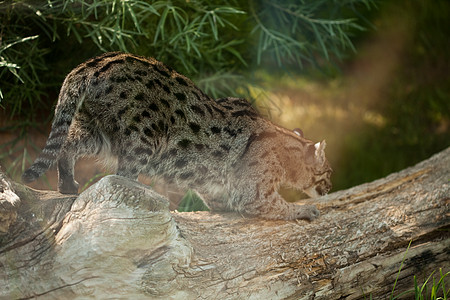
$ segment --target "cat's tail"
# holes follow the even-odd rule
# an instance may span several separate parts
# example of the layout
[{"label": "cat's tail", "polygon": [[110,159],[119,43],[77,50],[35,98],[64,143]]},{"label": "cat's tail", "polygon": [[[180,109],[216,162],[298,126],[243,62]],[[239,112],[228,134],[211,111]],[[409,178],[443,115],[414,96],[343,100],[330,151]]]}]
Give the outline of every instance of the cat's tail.
[{"label": "cat's tail", "polygon": [[22,181],[25,183],[29,183],[34,181],[42,175],[51,167],[55,164],[61,151],[63,145],[66,140],[72,120],[76,112],[82,101],[80,98],[78,93],[68,92],[68,88],[64,88],[68,85],[66,81],[61,90],[57,106],[56,107],[54,121],[53,119],[51,130],[45,146],[41,153],[30,167],[22,175]]}]

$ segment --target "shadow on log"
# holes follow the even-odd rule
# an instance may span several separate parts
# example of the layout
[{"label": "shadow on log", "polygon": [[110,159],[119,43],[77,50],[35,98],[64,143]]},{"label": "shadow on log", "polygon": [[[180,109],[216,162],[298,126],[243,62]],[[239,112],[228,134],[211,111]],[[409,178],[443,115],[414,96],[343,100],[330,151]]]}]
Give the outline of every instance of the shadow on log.
[{"label": "shadow on log", "polygon": [[218,214],[206,212],[183,213],[169,212],[167,200],[146,186],[117,176],[107,176],[77,197],[46,191],[36,191],[17,183],[11,183],[0,174],[0,299],[108,299],[358,299],[372,295],[373,299],[384,299],[390,294],[408,245],[412,241],[396,286],[396,295],[413,287],[413,275],[427,275],[440,268],[449,272],[450,241],[449,237],[450,213],[450,147],[442,152],[415,166],[382,179],[323,197],[304,201],[318,205],[322,215],[315,222],[297,221],[272,221],[244,217],[235,213]]}]

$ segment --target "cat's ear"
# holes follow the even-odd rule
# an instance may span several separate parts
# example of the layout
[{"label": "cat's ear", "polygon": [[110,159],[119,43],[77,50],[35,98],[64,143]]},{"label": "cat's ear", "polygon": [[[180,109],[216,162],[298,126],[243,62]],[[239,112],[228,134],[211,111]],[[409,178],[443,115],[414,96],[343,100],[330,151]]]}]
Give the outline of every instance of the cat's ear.
[{"label": "cat's ear", "polygon": [[314,145],[315,149],[315,159],[317,163],[321,165],[325,163],[326,157],[325,159],[325,154],[324,149],[325,151],[326,143],[324,139],[322,142],[317,143]]},{"label": "cat's ear", "polygon": [[304,137],[303,131],[301,129],[297,128],[295,128],[294,130],[293,128],[293,132],[299,136],[302,137]]}]

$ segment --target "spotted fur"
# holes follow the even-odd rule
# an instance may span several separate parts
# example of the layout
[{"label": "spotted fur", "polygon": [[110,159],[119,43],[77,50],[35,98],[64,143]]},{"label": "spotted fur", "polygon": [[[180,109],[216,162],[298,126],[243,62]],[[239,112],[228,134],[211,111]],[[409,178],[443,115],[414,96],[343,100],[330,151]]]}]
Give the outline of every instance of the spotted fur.
[{"label": "spotted fur", "polygon": [[246,100],[237,98],[225,98],[214,100],[205,94],[190,80],[155,59],[115,52],[105,54],[89,60],[75,68],[66,78],[61,89],[50,134],[45,147],[39,157],[23,175],[23,182],[33,182],[57,162],[59,179],[58,188],[61,193],[78,193],[78,185],[74,179],[73,167],[76,159],[82,156],[103,156],[117,161],[117,174],[136,180],[140,173],[161,178],[170,183],[195,190],[212,210],[231,210],[272,219],[315,219],[319,214],[315,206],[299,205],[285,202],[277,191],[282,184],[307,192],[312,197],[326,194],[331,187],[330,177],[331,169],[324,155],[325,141],[316,144],[304,138],[300,129],[290,131],[265,120]]}]

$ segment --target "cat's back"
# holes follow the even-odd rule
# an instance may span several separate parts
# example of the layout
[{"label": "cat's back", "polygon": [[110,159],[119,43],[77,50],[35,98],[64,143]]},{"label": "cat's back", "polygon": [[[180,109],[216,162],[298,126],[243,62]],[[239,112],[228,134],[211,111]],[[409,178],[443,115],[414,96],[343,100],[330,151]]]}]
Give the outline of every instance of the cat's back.
[{"label": "cat's back", "polygon": [[155,59],[117,52],[112,52],[93,58],[79,65],[67,76],[60,93],[70,95],[59,99],[78,99],[78,110],[75,117],[80,120],[79,124],[88,124],[92,131],[100,131],[116,142],[142,142],[155,148],[162,142],[176,145],[183,149],[190,145],[197,145],[196,150],[221,147],[220,151],[209,151],[217,154],[232,149],[238,150],[254,129],[259,129],[261,120],[257,112],[246,100],[238,98],[224,98],[215,100],[204,93],[189,79]]},{"label": "cat's back", "polygon": [[115,52],[104,54],[89,60],[76,67],[66,78],[60,93],[72,95],[69,97],[60,97],[60,99],[83,99],[79,106],[79,111],[86,116],[85,120],[94,116],[98,123],[103,123],[107,126],[114,124],[127,127],[122,131],[126,134],[145,125],[147,136],[151,137],[172,127],[189,126],[195,133],[207,120],[227,118],[230,112],[201,91],[191,80],[175,71],[166,65],[152,58],[146,58],[126,53]]},{"label": "cat's back", "polygon": [[81,64],[70,72],[63,85],[63,91],[84,93],[87,100],[101,102],[112,98],[116,99],[115,103],[119,102],[149,102],[157,100],[163,105],[167,107],[170,105],[165,101],[172,100],[177,100],[182,103],[186,100],[191,100],[186,102],[207,102],[212,100],[200,90],[195,85],[191,80],[175,71],[171,68],[153,58],[147,58],[130,54],[117,52],[111,52],[91,59]]}]

